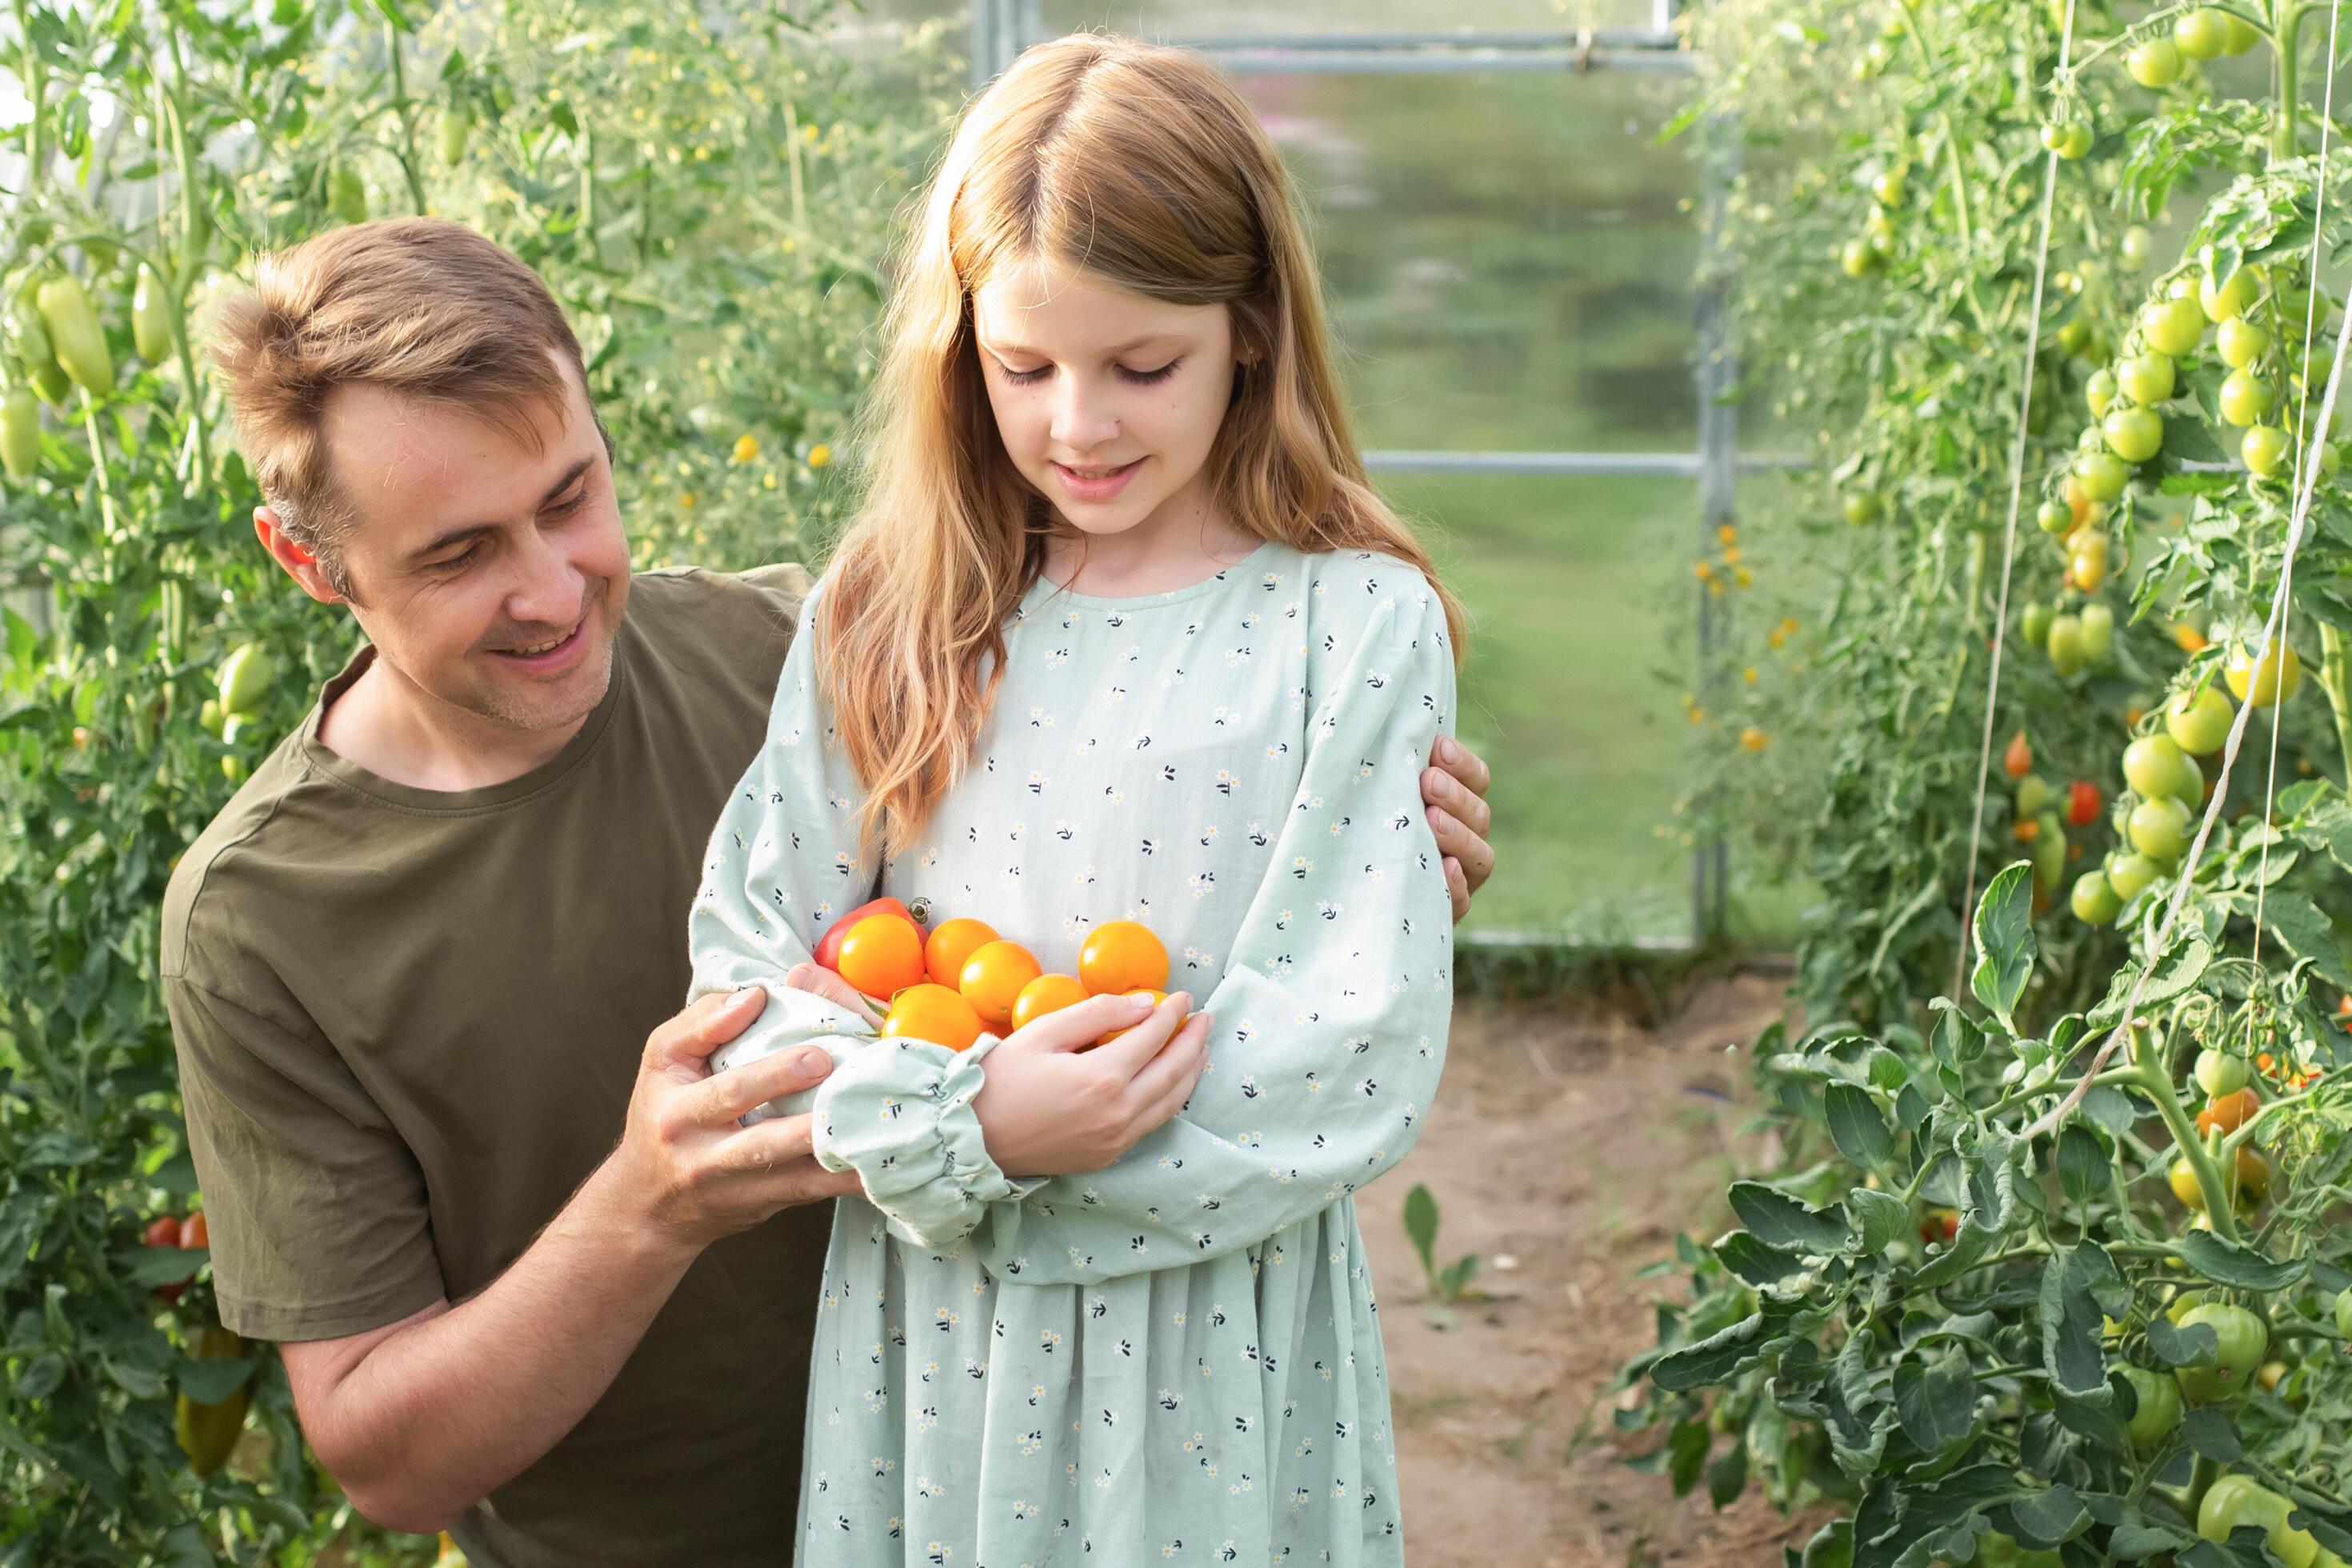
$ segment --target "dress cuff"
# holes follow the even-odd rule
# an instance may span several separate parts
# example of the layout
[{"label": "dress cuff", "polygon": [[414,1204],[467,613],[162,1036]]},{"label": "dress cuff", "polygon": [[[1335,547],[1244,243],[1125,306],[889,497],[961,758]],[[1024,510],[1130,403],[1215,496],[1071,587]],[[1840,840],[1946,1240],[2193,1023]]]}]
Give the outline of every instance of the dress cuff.
[{"label": "dress cuff", "polygon": [[813,1141],[814,1157],[830,1171],[856,1169],[868,1200],[883,1214],[891,1232],[914,1245],[934,1249],[955,1247],[980,1223],[990,1203],[1021,1196],[1039,1184],[1011,1182],[986,1152],[981,1124],[971,1105],[984,1082],[983,1060],[999,1041],[987,1034],[962,1053],[917,1039],[890,1038],[873,1041],[845,1058],[816,1091]]}]

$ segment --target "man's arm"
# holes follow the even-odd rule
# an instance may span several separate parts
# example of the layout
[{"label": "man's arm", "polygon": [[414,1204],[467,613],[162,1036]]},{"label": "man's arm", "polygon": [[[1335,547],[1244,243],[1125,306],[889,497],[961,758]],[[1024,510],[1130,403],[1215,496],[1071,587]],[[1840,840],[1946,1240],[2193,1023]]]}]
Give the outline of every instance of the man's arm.
[{"label": "man's arm", "polygon": [[789,1051],[714,1077],[706,1058],[759,1015],[766,994],[756,989],[704,999],[659,1028],[647,1044],[621,1142],[520,1258],[484,1291],[453,1307],[443,1301],[386,1327],[336,1339],[281,1345],[302,1426],[315,1452],[363,1515],[389,1528],[429,1534],[544,1455],[601,1396],[695,1258],[710,1242],[759,1223],[782,1208],[856,1190],[856,1174],[828,1173],[809,1157],[810,1119],[794,1116],[741,1128],[736,1120],[751,1108],[820,1082],[831,1065],[822,1051]]},{"label": "man's arm", "polygon": [[1486,763],[1453,736],[1441,736],[1433,746],[1430,763],[1422,774],[1422,797],[1441,853],[1455,922],[1465,918],[1473,897],[1492,874],[1496,857],[1485,836],[1491,827],[1491,814],[1485,798],[1491,781]]}]

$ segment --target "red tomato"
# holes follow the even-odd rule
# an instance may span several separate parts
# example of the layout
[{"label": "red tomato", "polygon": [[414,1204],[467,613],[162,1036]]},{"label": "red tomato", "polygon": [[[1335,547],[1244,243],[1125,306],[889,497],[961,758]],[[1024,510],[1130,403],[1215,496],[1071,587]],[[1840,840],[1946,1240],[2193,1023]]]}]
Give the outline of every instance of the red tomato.
[{"label": "red tomato", "polygon": [[885,898],[873,900],[849,911],[836,919],[815,946],[814,956],[816,963],[837,973],[839,949],[845,935],[860,920],[877,914],[894,914],[913,923],[913,915],[901,901],[894,898]]},{"label": "red tomato", "polygon": [[2004,754],[2003,763],[2005,772],[2011,778],[2021,778],[2031,771],[2032,763],[2032,751],[2024,732],[2021,731],[2014,735]]},{"label": "red tomato", "polygon": [[144,1234],[145,1243],[149,1247],[180,1247],[181,1222],[176,1216],[163,1215],[151,1222]]},{"label": "red tomato", "polygon": [[2088,826],[2098,820],[2102,811],[2102,800],[2098,787],[2087,781],[2076,780],[2070,786],[2067,821],[2074,826]]}]

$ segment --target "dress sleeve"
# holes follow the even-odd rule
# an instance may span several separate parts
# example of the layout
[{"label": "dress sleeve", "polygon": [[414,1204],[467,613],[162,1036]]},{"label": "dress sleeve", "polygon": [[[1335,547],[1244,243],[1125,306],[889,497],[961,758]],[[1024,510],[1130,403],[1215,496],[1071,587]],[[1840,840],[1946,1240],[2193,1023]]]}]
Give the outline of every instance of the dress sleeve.
[{"label": "dress sleeve", "polygon": [[1452,1004],[1452,907],[1418,782],[1436,735],[1450,725],[1454,676],[1442,605],[1419,574],[1391,571],[1328,591],[1376,595],[1327,653],[1310,647],[1311,710],[1301,784],[1206,1009],[1216,1016],[1210,1065],[1184,1110],[1104,1172],[1045,1180],[1023,1198],[993,1202],[973,1239],[986,1268],[1025,1283],[1082,1284],[1202,1260],[1253,1245],[1344,1197],[1401,1160],[1413,1142],[1442,1071]]},{"label": "dress sleeve", "polygon": [[751,1027],[711,1058],[714,1072],[802,1046],[824,1049],[836,1066],[819,1088],[772,1101],[747,1116],[746,1122],[812,1111],[816,1158],[830,1170],[856,1169],[867,1195],[902,1237],[929,1247],[950,1244],[976,1224],[987,1202],[1019,1192],[987,1157],[971,1100],[981,1087],[985,1049],[957,1053],[919,1039],[878,1043],[865,1020],[821,996],[784,985],[793,965],[810,960],[824,931],[835,918],[872,899],[882,869],[863,858],[856,822],[864,795],[824,710],[814,661],[820,596],[813,595],[782,668],[765,740],[713,830],[689,921],[690,999],[759,984],[770,1001]]}]

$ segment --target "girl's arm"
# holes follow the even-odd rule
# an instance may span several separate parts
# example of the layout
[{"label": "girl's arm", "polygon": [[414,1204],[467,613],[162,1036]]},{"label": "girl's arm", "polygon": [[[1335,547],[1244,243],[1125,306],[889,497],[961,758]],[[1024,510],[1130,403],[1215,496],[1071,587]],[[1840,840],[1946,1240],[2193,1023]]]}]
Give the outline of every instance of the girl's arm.
[{"label": "girl's arm", "polygon": [[766,738],[713,830],[688,926],[693,976],[689,1000],[753,984],[771,995],[758,1020],[713,1060],[714,1071],[802,1045],[824,1047],[837,1065],[818,1089],[772,1102],[746,1120],[812,1110],[815,1157],[829,1170],[856,1169],[866,1192],[902,1235],[920,1245],[938,1246],[968,1231],[989,1202],[1019,1192],[988,1155],[971,1101],[981,1087],[989,1041],[961,1054],[917,1039],[877,1040],[865,1016],[816,993],[785,984],[834,919],[870,899],[882,869],[862,859],[856,823],[864,793],[834,741],[816,680],[814,617],[822,614],[822,592],[811,595],[782,673]]},{"label": "girl's arm", "polygon": [[1183,1111],[1106,1172],[1049,1181],[1021,1200],[993,1202],[973,1239],[991,1271],[1026,1283],[1082,1283],[1202,1260],[1253,1245],[1333,1203],[1396,1163],[1412,1144],[1442,1070],[1452,1004],[1450,899],[1421,793],[1420,772],[1454,707],[1454,671],[1443,608],[1420,574],[1396,563],[1364,557],[1327,568],[1308,666],[1313,708],[1301,785],[1205,1010],[1215,1016],[1212,1062]]}]

